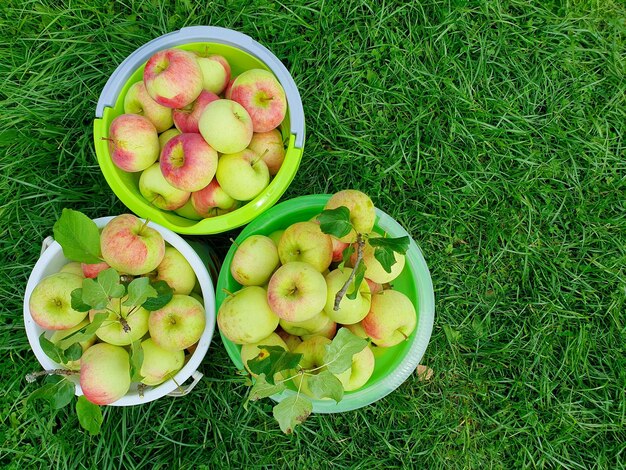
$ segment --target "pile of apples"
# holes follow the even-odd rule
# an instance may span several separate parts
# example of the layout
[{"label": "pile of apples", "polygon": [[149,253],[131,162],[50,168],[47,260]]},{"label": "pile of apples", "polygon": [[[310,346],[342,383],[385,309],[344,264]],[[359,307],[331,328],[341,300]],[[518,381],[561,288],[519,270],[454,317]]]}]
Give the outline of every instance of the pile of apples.
[{"label": "pile of apples", "polygon": [[[93,336],[80,342],[83,352],[79,360],[67,362],[66,367],[79,373],[81,389],[86,399],[98,405],[111,404],[129,392],[131,384],[130,346],[140,340],[143,354],[140,373],[143,385],[157,385],[172,377],[186,362],[185,349],[191,354],[204,331],[206,321],[203,300],[198,291],[196,275],[191,265],[176,248],[166,243],[161,234],[133,215],[124,214],[114,218],[105,225],[100,234],[102,263],[88,264],[72,261],[63,266],[59,272],[46,276],[35,287],[28,301],[31,318],[44,330],[52,343],[59,344],[90,324],[97,313],[104,312],[110,313]],[[77,311],[72,306],[72,292],[83,287],[84,278],[98,279],[99,273],[111,268],[131,278],[147,276],[153,281],[165,281],[173,291],[172,299],[158,310],[149,311],[140,306],[132,307],[122,305],[129,295],[122,298],[111,298],[104,310]]]},{"label": "pile of apples", "polygon": [[[371,347],[385,348],[394,346],[407,339],[416,327],[417,319],[415,307],[406,295],[392,288],[391,283],[404,271],[405,255],[394,252],[395,261],[390,272],[386,271],[374,255],[374,248],[366,241],[361,262],[365,264],[365,276],[352,300],[345,294],[336,307],[336,296],[349,278],[357,257],[357,249],[346,262],[343,252],[351,245],[355,246],[358,232],[367,240],[382,236],[373,231],[376,217],[374,205],[368,195],[356,190],[344,190],[332,195],[324,209],[333,209],[343,206],[350,210],[350,222],[353,228],[348,235],[338,238],[322,232],[317,216],[308,221],[292,223],[284,229],[272,233],[268,236],[255,234],[242,241],[236,248],[230,266],[231,275],[242,287],[225,298],[218,312],[217,321],[221,333],[232,342],[241,345],[241,360],[250,373],[247,361],[258,356],[264,346],[279,346],[288,351],[301,354],[300,367],[318,373],[325,369],[323,361],[327,346],[340,328],[347,328],[356,335],[370,340],[370,345],[352,357],[352,367],[337,376],[346,391],[353,391],[365,386],[375,369],[375,355]],[[295,374],[294,381],[297,389],[308,395],[307,375]]]},{"label": "pile of apples", "polygon": [[262,69],[249,69],[232,79],[230,65],[224,56],[203,54],[177,49],[156,52],[146,63],[142,81],[133,84],[127,92],[124,101],[124,113],[113,120],[109,129],[108,145],[113,164],[126,172],[141,172],[138,188],[145,199],[160,209],[174,211],[179,215],[194,220],[217,216],[237,209],[243,201],[252,200],[269,185],[270,178],[278,172],[285,157],[283,138],[278,128],[286,116],[287,102],[284,89],[272,73]]}]

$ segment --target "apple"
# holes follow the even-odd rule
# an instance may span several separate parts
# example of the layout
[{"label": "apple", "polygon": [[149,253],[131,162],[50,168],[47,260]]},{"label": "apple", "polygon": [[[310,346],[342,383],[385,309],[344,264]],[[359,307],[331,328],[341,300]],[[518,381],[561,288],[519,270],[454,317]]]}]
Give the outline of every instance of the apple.
[{"label": "apple", "polygon": [[165,248],[165,253],[163,259],[156,269],[156,275],[154,279],[165,281],[173,290],[175,294],[189,295],[192,291],[196,282],[196,275],[191,265],[180,252],[175,247],[169,246]]},{"label": "apple", "polygon": [[352,268],[344,268],[331,271],[325,278],[328,288],[327,293],[327,297],[324,310],[329,317],[334,321],[343,325],[358,323],[367,315],[370,307],[370,293],[368,283],[364,280],[360,283],[356,297],[353,299],[348,298],[347,294],[353,291],[353,281],[347,291],[340,301],[338,310],[334,310],[335,299],[336,295],[343,287],[352,272]]},{"label": "apple", "polygon": [[232,77],[229,81],[225,89],[223,94],[225,99],[231,99],[231,94],[232,86],[234,82],[236,77]]},{"label": "apple", "polygon": [[[362,262],[365,264],[367,278],[376,283],[383,284],[389,283],[402,273],[405,263],[405,255],[395,252],[394,253],[395,262],[391,267],[391,272],[387,272],[375,257],[375,248],[370,245],[368,240],[364,245]],[[380,234],[373,232],[369,234],[369,239],[380,238]],[[354,266],[357,256],[355,245],[355,252],[351,257],[351,262]]]},{"label": "apple", "polygon": [[329,235],[322,232],[319,225],[312,222],[305,221],[294,223],[285,229],[278,245],[278,252],[280,259],[283,264],[293,261],[299,261],[308,263],[321,273],[329,267],[332,260],[333,252],[332,241]]},{"label": "apple", "polygon": [[[297,336],[315,335],[324,330],[329,330],[329,324],[332,328],[333,321],[322,311],[321,312],[309,319],[301,322],[292,322],[281,319],[279,323],[283,330],[290,334]],[[320,334],[320,336],[325,336],[327,335]]]},{"label": "apple", "polygon": [[[331,344],[331,340],[322,336],[315,336],[302,342],[295,348],[293,352],[302,355],[299,365],[305,369],[318,369],[311,372],[316,375],[325,370],[324,357],[326,353],[326,346]],[[298,374],[293,380],[297,389],[309,396],[313,396],[308,386],[308,375]]]},{"label": "apple", "polygon": [[273,232],[269,235],[269,238],[271,238],[277,246],[279,246],[278,245],[283,234],[285,230],[284,229],[280,229]]},{"label": "apple", "polygon": [[121,299],[111,299],[105,310],[90,310],[88,315],[92,322],[96,314],[101,313],[109,313],[106,319],[96,332],[96,336],[103,341],[118,346],[126,346],[143,337],[148,331],[148,320],[150,313],[146,310],[142,308],[131,307],[122,305],[126,298]]},{"label": "apple", "polygon": [[327,322],[317,331],[309,334],[305,334],[301,335],[302,340],[306,340],[311,338],[315,336],[322,336],[331,339],[333,339],[336,333],[338,324],[328,317],[327,318]]},{"label": "apple", "polygon": [[199,125],[199,131],[208,144],[220,153],[229,154],[240,152],[248,146],[252,138],[253,132],[253,128],[252,121],[247,111],[239,104],[233,101],[225,99],[221,99],[212,102],[207,105],[200,118]]},{"label": "apple", "polygon": [[230,91],[230,99],[240,103],[250,115],[253,125],[254,132],[267,132],[279,126],[285,118],[287,110],[287,101],[284,89],[280,83],[271,72],[261,69],[250,69],[239,75],[234,81]]},{"label": "apple", "polygon": [[157,345],[152,338],[148,338],[141,342],[143,353],[143,359],[140,374],[143,378],[140,382],[152,386],[157,385],[174,376],[182,367],[184,363],[185,355],[183,350],[173,351],[164,349]]},{"label": "apple", "polygon": [[170,302],[158,310],[151,312],[148,323],[150,335],[157,345],[164,349],[173,351],[182,350],[196,343],[203,334],[206,322],[205,310],[201,303],[192,297],[185,295],[175,294]]},{"label": "apple", "polygon": [[355,242],[357,238],[357,233],[366,234],[370,233],[373,229],[376,217],[375,208],[371,199],[363,192],[356,190],[349,189],[340,191],[332,195],[326,204],[324,209],[334,209],[343,206],[348,208],[350,212],[350,221],[354,228],[349,234],[341,238],[340,241],[351,243]]},{"label": "apple", "polygon": [[[50,340],[53,343],[58,344],[73,333],[86,326],[89,325],[89,320],[85,319],[83,321],[73,327],[62,330],[57,330],[51,335]],[[78,343],[81,346],[83,353],[96,342],[96,335],[94,334],[89,338]],[[79,370],[80,366],[80,360],[74,360],[66,363],[64,366],[71,370]]]},{"label": "apple", "polygon": [[387,289],[373,296],[371,300],[371,306],[367,315],[361,322],[364,330],[375,345],[383,347],[388,347],[396,345],[407,339],[416,327],[417,321],[417,317],[415,307],[409,298],[404,294],[395,290]]},{"label": "apple", "polygon": [[353,355],[352,360],[351,367],[339,374],[335,374],[336,376],[341,382],[345,391],[353,391],[358,389],[365,385],[372,375],[375,367],[375,357],[369,345],[359,352]]},{"label": "apple", "polygon": [[287,346],[289,351],[293,352],[295,349],[302,341],[300,337],[290,334],[281,329],[276,332],[283,340]]},{"label": "apple", "polygon": [[215,94],[219,94],[223,92],[230,81],[231,73],[231,67],[227,60],[222,55],[209,55],[208,57],[198,56],[197,59],[199,65],[202,71],[203,79],[203,89]]},{"label": "apple", "polygon": [[[332,262],[342,262],[343,258],[344,250],[351,244],[340,240],[336,237],[332,235],[328,235],[331,239],[332,245]],[[320,226],[320,222],[317,215],[311,219],[309,221],[315,223]]]},{"label": "apple", "polygon": [[78,262],[69,262],[62,267],[59,272],[66,272],[78,275],[81,277],[84,277],[83,269],[82,267],[82,263]]},{"label": "apple", "polygon": [[172,128],[165,131],[159,135],[159,142],[160,150],[161,152],[166,143],[174,137],[181,134],[179,130],[175,128]]},{"label": "apple", "polygon": [[267,165],[270,175],[275,175],[280,168],[284,160],[286,152],[281,133],[276,128],[267,132],[255,132],[248,147],[259,155]]},{"label": "apple", "polygon": [[211,209],[218,208],[227,210],[232,208],[237,204],[235,199],[234,199],[221,188],[216,178],[215,177],[207,186],[191,194],[191,202],[195,211],[202,217],[208,217]]},{"label": "apple", "polygon": [[293,322],[300,322],[310,319],[318,314],[325,306],[327,290],[326,283],[322,274],[309,264],[302,262],[287,262],[277,269],[270,279],[267,290],[267,300],[272,311],[282,319]]},{"label": "apple", "polygon": [[287,345],[279,335],[273,332],[267,337],[262,339],[256,343],[250,344],[243,344],[240,352],[241,358],[245,368],[253,377],[258,377],[250,369],[247,362],[257,357],[262,351],[261,346],[281,346],[285,351],[289,350]]},{"label": "apple", "polygon": [[247,286],[228,296],[222,303],[218,311],[217,322],[220,330],[228,339],[237,344],[257,343],[271,334],[278,327],[279,318],[270,307],[267,300],[268,294],[264,288],[257,286]]},{"label": "apple", "polygon": [[162,261],[165,251],[164,239],[160,233],[132,214],[122,214],[109,221],[102,230],[100,239],[102,256],[108,264],[119,272],[134,275],[146,274],[154,270]]},{"label": "apple", "polygon": [[42,279],[33,290],[29,299],[29,307],[32,318],[41,327],[48,330],[61,330],[73,327],[81,322],[86,316],[88,312],[79,312],[71,308],[71,292],[76,289],[82,288],[83,277],[78,275],[66,272],[61,272],[50,275]]},{"label": "apple", "polygon": [[179,189],[171,185],[164,177],[159,163],[155,163],[142,172],[139,181],[139,190],[143,197],[152,204],[157,207],[164,210],[175,210],[185,205],[191,196],[191,192]]},{"label": "apple", "polygon": [[97,343],[86,350],[80,361],[80,385],[85,398],[96,405],[108,405],[123,397],[128,391],[130,387],[130,369],[129,354],[124,348],[106,343]]},{"label": "apple", "polygon": [[199,124],[200,117],[208,104],[216,100],[220,99],[218,95],[209,91],[203,90],[195,101],[189,105],[183,108],[173,110],[173,120],[176,127],[179,130],[183,133],[199,133],[198,122]]},{"label": "apple", "polygon": [[190,104],[198,97],[202,90],[202,72],[194,54],[180,49],[167,49],[155,53],[148,61],[144,69],[143,80],[148,93],[156,102],[169,108],[182,108]]},{"label": "apple", "polygon": [[160,168],[165,179],[173,186],[181,190],[191,192],[200,190],[209,184],[213,178],[218,164],[218,154],[199,134],[189,133],[184,133],[174,137],[166,143],[161,153]]},{"label": "apple", "polygon": [[269,237],[261,235],[252,235],[244,240],[237,248],[230,264],[230,270],[233,277],[238,283],[244,286],[249,286],[253,285],[260,286],[268,282],[272,274],[279,265],[279,260],[277,248],[275,244]]},{"label": "apple", "polygon": [[252,150],[245,149],[237,153],[222,155],[217,166],[216,178],[223,190],[233,198],[240,201],[247,201],[253,199],[265,189],[269,184],[270,177],[267,166],[263,160],[255,154]]},{"label": "apple", "polygon": [[190,198],[183,206],[179,208],[174,210],[175,213],[180,216],[192,220],[202,220],[203,218],[195,209]]},{"label": "apple", "polygon": [[119,168],[128,172],[137,172],[142,171],[152,165],[159,158],[159,141],[156,128],[148,119],[143,116],[132,114],[122,114],[114,119],[109,128],[108,147],[113,163]]},{"label": "apple", "polygon": [[82,274],[86,278],[92,278],[90,279],[96,278],[99,273],[104,270],[105,270],[111,267],[105,262],[96,263],[92,264],[81,263]]},{"label": "apple", "polygon": [[135,114],[146,117],[155,126],[156,130],[160,133],[165,131],[172,127],[173,121],[172,109],[161,105],[152,99],[147,90],[142,80],[131,85],[126,94],[124,100],[124,113]]},{"label": "apple", "polygon": [[[366,277],[365,279],[370,289],[371,296],[372,295],[377,294],[383,290],[383,285],[380,283],[371,280]],[[370,272],[366,271],[366,275]]]},{"label": "apple", "polygon": [[358,337],[365,339],[369,338],[368,334],[365,331],[361,323],[361,322],[357,323],[342,326],[348,329],[352,332],[352,333]]}]

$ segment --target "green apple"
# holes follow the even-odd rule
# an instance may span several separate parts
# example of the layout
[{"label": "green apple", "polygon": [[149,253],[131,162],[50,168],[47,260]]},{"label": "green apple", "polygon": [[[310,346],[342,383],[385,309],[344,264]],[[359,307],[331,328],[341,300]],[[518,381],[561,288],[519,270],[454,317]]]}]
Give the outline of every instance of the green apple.
[{"label": "green apple", "polygon": [[239,152],[230,154],[222,155],[219,160],[216,173],[216,178],[219,184],[224,191],[233,198],[240,201],[247,201],[253,199],[265,189],[269,184],[270,178],[267,166],[263,160],[255,154],[252,150],[245,149]]},{"label": "green apple", "polygon": [[158,208],[165,210],[175,210],[183,206],[189,201],[191,192],[179,189],[173,186],[166,180],[161,171],[158,161],[142,172],[138,183],[140,192],[146,200]]},{"label": "green apple", "polygon": [[407,339],[416,327],[417,321],[417,317],[415,307],[409,298],[404,294],[395,290],[387,289],[371,297],[371,306],[367,315],[361,323],[365,332],[377,346],[388,347],[396,345]]},{"label": "green apple", "polygon": [[281,329],[279,329],[277,333],[283,340],[287,346],[289,351],[293,352],[298,345],[303,341],[299,336],[292,335]]},{"label": "green apple", "polygon": [[141,342],[143,353],[143,360],[140,373],[143,378],[140,382],[152,386],[157,385],[174,376],[183,367],[185,355],[183,350],[173,351],[164,349],[157,345],[152,338],[148,338]]},{"label": "green apple", "polygon": [[107,318],[96,332],[97,337],[101,340],[110,344],[118,346],[126,346],[143,337],[148,331],[148,320],[150,313],[146,310],[140,307],[131,307],[122,305],[126,298],[121,299],[111,299],[105,310],[91,310],[88,315],[92,321],[96,314],[109,312]]},{"label": "green apple", "polygon": [[314,335],[328,328],[328,324],[335,323],[322,311],[310,319],[300,322],[292,322],[281,319],[279,323],[283,330],[295,336]]},{"label": "green apple", "polygon": [[74,262],[74,261],[66,264],[61,268],[59,272],[65,272],[75,274],[84,277],[82,266],[80,262]]},{"label": "green apple", "polygon": [[340,241],[351,243],[356,241],[357,237],[357,233],[366,234],[370,233],[373,229],[376,218],[375,208],[371,199],[363,192],[356,190],[349,189],[340,191],[332,195],[326,204],[324,209],[334,209],[343,206],[348,208],[350,212],[350,221],[354,228],[349,234],[341,238]]},{"label": "green apple", "polygon": [[80,361],[80,385],[85,398],[96,405],[108,405],[123,397],[128,391],[130,387],[130,367],[129,354],[124,348],[106,343],[97,343],[86,350]]},{"label": "green apple", "polygon": [[237,248],[233,256],[230,266],[230,270],[233,277],[236,281],[242,285],[247,286],[253,285],[260,286],[268,282],[272,274],[279,265],[279,260],[277,248],[274,242],[268,237],[261,235],[252,235],[245,239]]},{"label": "green apple", "polygon": [[208,144],[220,153],[229,154],[240,152],[248,147],[253,135],[253,125],[249,114],[240,104],[230,100],[224,99],[220,99],[209,103],[204,110],[200,118],[199,125],[199,131]]},{"label": "green apple", "polygon": [[206,56],[198,55],[197,60],[202,71],[203,79],[203,89],[220,95],[225,89],[230,80],[231,74],[231,67],[227,60],[222,55],[212,55]]},{"label": "green apple", "polygon": [[146,117],[155,127],[158,133],[163,132],[171,128],[173,124],[173,120],[172,109],[161,105],[152,99],[145,88],[143,81],[139,81],[130,86],[126,94],[124,100],[124,113],[136,114]]},{"label": "green apple", "polygon": [[372,375],[375,367],[375,358],[373,353],[369,346],[367,346],[361,351],[353,355],[352,360],[351,367],[339,374],[335,374],[342,384],[345,391],[353,391],[358,389],[365,385]]},{"label": "green apple", "polygon": [[[364,245],[362,262],[365,264],[367,278],[376,283],[381,284],[389,283],[402,273],[405,263],[405,255],[397,252],[394,252],[395,263],[391,266],[391,272],[387,272],[375,257],[375,248],[370,245],[368,240]],[[381,238],[380,234],[373,232],[369,234],[369,239]],[[351,257],[351,262],[353,266],[356,261],[357,255],[355,246],[355,251]]]},{"label": "green apple", "polygon": [[[59,343],[73,333],[86,326],[89,325],[89,321],[85,318],[82,322],[75,326],[64,330],[56,330],[50,338],[50,342],[57,344]],[[78,343],[81,346],[83,353],[91,346],[95,343],[96,339],[96,335],[95,334],[87,339]],[[69,361],[69,362],[65,364],[65,367],[72,370],[79,370],[80,366],[80,360]]]},{"label": "green apple", "polygon": [[290,262],[296,261],[308,263],[321,273],[329,267],[332,261],[333,251],[332,242],[330,236],[322,232],[319,225],[315,223],[306,221],[294,223],[287,227],[280,239],[278,246],[278,254],[283,264]]},{"label": "green apple", "polygon": [[[360,285],[356,297],[352,300],[346,295],[343,296],[339,304],[339,308],[335,311],[334,307],[336,294],[340,291],[348,279],[352,271],[352,268],[334,269],[326,276],[327,290],[327,296],[324,310],[329,317],[337,323],[346,325],[360,322],[368,313],[370,305],[370,294],[369,287],[364,278]],[[347,293],[351,292],[353,288],[353,282],[348,289]]]},{"label": "green apple", "polygon": [[[324,361],[324,357],[326,353],[326,346],[331,345],[331,340],[322,336],[315,336],[307,340],[303,341],[295,348],[293,352],[299,354],[303,354],[299,364],[304,369],[310,370],[312,374],[316,375],[326,369]],[[295,387],[308,396],[312,396],[311,392],[308,386],[308,375],[298,374],[293,380]]]},{"label": "green apple", "polygon": [[191,265],[179,251],[175,247],[169,246],[165,248],[165,253],[163,259],[156,269],[156,273],[155,280],[160,280],[164,281],[174,290],[174,294],[180,294],[187,295],[191,293],[196,283],[196,275]]},{"label": "green apple", "polygon": [[[175,213],[180,216],[192,220],[202,220],[203,218],[195,209],[192,202],[191,197],[183,206],[179,208],[174,210]],[[193,192],[192,195],[193,197]]]},{"label": "green apple", "polygon": [[209,91],[203,90],[195,101],[184,108],[173,110],[173,118],[175,126],[183,133],[199,133],[199,129],[198,126],[201,115],[208,104],[216,100],[220,99],[218,95]]},{"label": "green apple", "polygon": [[175,294],[170,302],[160,309],[152,312],[149,317],[148,324],[150,335],[157,345],[164,349],[172,351],[182,350],[196,343],[203,334],[206,322],[205,309],[199,301],[187,295]]},{"label": "green apple", "polygon": [[254,133],[250,143],[248,147],[261,157],[268,167],[270,175],[275,175],[279,170],[284,160],[286,152],[282,136],[278,129],[274,129],[267,132]]},{"label": "green apple", "polygon": [[171,128],[163,132],[159,135],[159,139],[160,151],[164,148],[165,144],[174,137],[175,137],[181,134],[179,130],[175,128]]},{"label": "green apple", "polygon": [[343,326],[348,329],[352,332],[352,333],[358,337],[365,339],[369,338],[368,334],[365,331],[360,321],[357,323],[346,325]]},{"label": "green apple", "polygon": [[289,350],[287,345],[279,335],[274,332],[256,343],[250,344],[243,344],[240,352],[242,361],[246,370],[254,377],[258,376],[251,371],[248,365],[248,361],[254,359],[260,354],[262,350],[260,346],[281,346],[285,351]]},{"label": "green apple", "polygon": [[270,307],[281,319],[293,322],[299,322],[307,320],[319,314],[325,305],[327,291],[326,282],[322,274],[309,264],[301,262],[288,262],[277,269],[270,279],[267,291],[267,299]]},{"label": "green apple", "polygon": [[42,279],[33,290],[29,299],[29,307],[32,318],[38,325],[47,330],[61,330],[73,327],[85,319],[87,312],[80,312],[71,308],[71,292],[76,289],[82,288],[83,277],[69,272],[60,272],[48,276]]},{"label": "green apple", "polygon": [[269,235],[269,238],[271,238],[277,246],[279,246],[278,245],[283,234],[285,230],[284,229],[280,229],[273,232]]}]

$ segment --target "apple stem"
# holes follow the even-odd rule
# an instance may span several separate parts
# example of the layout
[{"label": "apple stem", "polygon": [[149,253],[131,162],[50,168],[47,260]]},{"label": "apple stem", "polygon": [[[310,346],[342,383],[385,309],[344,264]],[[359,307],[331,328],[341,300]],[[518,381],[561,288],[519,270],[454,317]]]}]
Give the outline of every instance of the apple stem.
[{"label": "apple stem", "polygon": [[50,370],[45,370],[34,372],[27,374],[25,378],[28,383],[32,383],[39,377],[47,375],[61,375],[68,376],[77,375],[81,372],[77,371],[74,371],[66,369],[54,369]]},{"label": "apple stem", "polygon": [[110,142],[114,142],[115,141],[111,138],[103,137],[101,137],[101,140],[110,141]]},{"label": "apple stem", "polygon": [[119,318],[120,323],[122,326],[125,333],[129,333],[131,330],[131,328],[126,319],[120,316],[120,320]]},{"label": "apple stem", "polygon": [[235,295],[227,289],[226,288],[222,288],[222,291],[226,293],[227,295],[231,296]]},{"label": "apple stem", "polygon": [[[364,249],[365,241],[361,233],[357,233],[357,257],[349,277],[340,291],[336,293],[335,300],[333,310],[338,311],[340,303],[342,299],[346,293],[354,278],[356,274],[357,269],[359,265],[362,261]],[[354,288],[358,289],[359,285]]]},{"label": "apple stem", "polygon": [[150,221],[150,219],[146,218],[144,222],[140,228],[137,233],[137,235],[141,235],[142,231],[143,231]]},{"label": "apple stem", "polygon": [[238,247],[236,248],[239,248],[239,244],[232,238],[228,239],[236,246]]},{"label": "apple stem", "polygon": [[139,383],[137,387],[137,392],[140,398],[143,398],[144,396],[144,392],[147,386],[143,383]]}]

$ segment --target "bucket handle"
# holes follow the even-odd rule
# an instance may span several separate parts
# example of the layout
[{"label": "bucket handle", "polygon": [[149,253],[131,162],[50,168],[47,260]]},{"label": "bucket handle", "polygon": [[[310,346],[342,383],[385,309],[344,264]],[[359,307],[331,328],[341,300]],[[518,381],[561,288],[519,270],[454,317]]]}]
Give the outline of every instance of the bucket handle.
[{"label": "bucket handle", "polygon": [[42,242],[42,248],[41,246],[40,257],[46,251],[55,240],[54,239],[52,236],[47,236]]},{"label": "bucket handle", "polygon": [[202,378],[203,374],[197,370],[192,373],[191,377],[193,377],[193,381],[189,385],[185,386],[180,386],[175,390],[166,395],[174,397],[179,397],[184,396],[191,392],[193,388],[197,385]]}]

